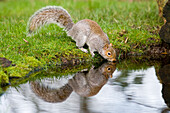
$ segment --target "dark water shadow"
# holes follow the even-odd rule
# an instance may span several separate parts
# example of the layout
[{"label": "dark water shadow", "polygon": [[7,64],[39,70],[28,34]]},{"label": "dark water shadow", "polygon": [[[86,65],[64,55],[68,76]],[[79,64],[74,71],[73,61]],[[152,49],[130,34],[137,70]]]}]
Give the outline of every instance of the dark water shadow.
[{"label": "dark water shadow", "polygon": [[162,96],[166,104],[169,108],[167,109],[165,109],[161,112],[164,113],[165,113],[169,111],[170,113],[170,56],[167,56],[169,57],[165,57],[167,58],[163,60],[162,61],[161,65],[157,73],[157,75],[160,79],[160,81],[162,84]]}]

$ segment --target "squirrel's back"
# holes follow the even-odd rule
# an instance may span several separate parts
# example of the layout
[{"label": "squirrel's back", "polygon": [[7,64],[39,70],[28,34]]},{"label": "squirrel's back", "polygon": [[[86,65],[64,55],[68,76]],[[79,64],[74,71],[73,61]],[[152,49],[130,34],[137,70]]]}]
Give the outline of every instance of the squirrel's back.
[{"label": "squirrel's back", "polygon": [[71,18],[71,17],[67,11],[63,8],[59,6],[49,6],[45,7],[39,10],[32,15],[29,20],[28,25],[28,31],[30,34],[35,31],[40,27],[46,24],[54,23],[65,29],[67,31],[72,28],[73,24],[74,24]]}]

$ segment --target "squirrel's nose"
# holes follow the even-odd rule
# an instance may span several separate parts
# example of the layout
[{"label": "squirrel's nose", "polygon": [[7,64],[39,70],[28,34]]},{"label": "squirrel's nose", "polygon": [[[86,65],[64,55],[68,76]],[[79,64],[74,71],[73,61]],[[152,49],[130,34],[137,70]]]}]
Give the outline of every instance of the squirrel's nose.
[{"label": "squirrel's nose", "polygon": [[109,61],[116,62],[116,59],[112,59]]}]

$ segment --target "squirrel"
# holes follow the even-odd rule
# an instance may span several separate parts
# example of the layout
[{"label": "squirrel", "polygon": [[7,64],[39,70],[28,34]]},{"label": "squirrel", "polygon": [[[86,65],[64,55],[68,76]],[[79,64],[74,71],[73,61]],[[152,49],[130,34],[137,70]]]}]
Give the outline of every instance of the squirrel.
[{"label": "squirrel", "polygon": [[106,33],[104,33],[100,26],[94,21],[93,21],[89,19],[85,19],[81,20],[74,24],[69,13],[63,8],[59,6],[47,6],[45,7],[40,9],[31,16],[28,22],[28,27],[27,25],[28,31],[28,36],[29,36],[39,28],[46,24],[48,24],[52,23],[56,24],[65,30],[68,36],[69,36],[76,42],[76,46],[81,50],[84,52],[88,53],[88,50],[82,47],[86,44],[87,44],[90,52],[93,58],[95,56],[94,52],[96,51],[103,57],[109,61],[111,61],[115,62],[116,60],[116,52],[114,48],[113,50],[112,43],[109,42],[109,39]]}]

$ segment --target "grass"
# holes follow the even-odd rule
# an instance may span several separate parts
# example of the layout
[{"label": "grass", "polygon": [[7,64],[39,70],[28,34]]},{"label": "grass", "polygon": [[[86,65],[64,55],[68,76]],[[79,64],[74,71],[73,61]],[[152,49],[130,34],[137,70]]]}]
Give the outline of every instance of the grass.
[{"label": "grass", "polygon": [[[4,0],[0,2],[0,57],[4,57],[12,61],[17,66],[6,68],[0,68],[0,75],[1,81],[8,81],[6,76],[19,77],[23,76],[27,73],[32,69],[36,67],[42,66],[48,63],[54,64],[58,63],[59,64],[62,62],[60,58],[61,56],[69,59],[77,57],[83,59],[90,61],[95,60],[92,59],[90,54],[84,53],[77,48],[74,41],[69,37],[66,34],[63,30],[56,25],[51,25],[43,27],[38,33],[31,37],[26,37],[27,32],[26,30],[27,22],[32,14],[39,9],[48,5],[54,5],[61,6],[67,10],[71,14],[72,18],[75,23],[82,19],[86,19],[87,18],[96,21],[100,25],[104,32],[108,34],[111,43],[113,43],[114,47],[120,50],[120,52],[127,52],[144,53],[145,49],[152,45],[156,45],[161,43],[160,39],[158,35],[158,31],[160,27],[163,23],[158,16],[158,10],[156,0],[143,1],[133,2],[114,0],[107,0],[103,2],[103,0],[50,0]],[[24,41],[24,39],[28,41],[28,43]],[[54,57],[58,55],[58,58]]]}]

